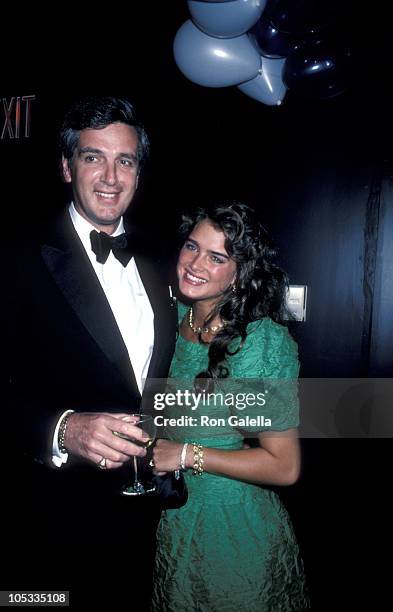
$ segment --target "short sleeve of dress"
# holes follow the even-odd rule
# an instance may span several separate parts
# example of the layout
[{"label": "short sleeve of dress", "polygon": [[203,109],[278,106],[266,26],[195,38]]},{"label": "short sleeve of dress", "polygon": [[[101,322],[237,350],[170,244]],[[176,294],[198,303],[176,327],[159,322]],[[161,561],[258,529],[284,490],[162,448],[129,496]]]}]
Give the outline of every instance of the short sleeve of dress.
[{"label": "short sleeve of dress", "polygon": [[297,382],[299,367],[297,345],[286,328],[268,319],[250,324],[248,336],[242,349],[229,359],[231,367],[231,382],[234,401],[231,410],[238,428],[246,435],[271,431],[282,431],[299,426],[299,406],[297,388]]}]

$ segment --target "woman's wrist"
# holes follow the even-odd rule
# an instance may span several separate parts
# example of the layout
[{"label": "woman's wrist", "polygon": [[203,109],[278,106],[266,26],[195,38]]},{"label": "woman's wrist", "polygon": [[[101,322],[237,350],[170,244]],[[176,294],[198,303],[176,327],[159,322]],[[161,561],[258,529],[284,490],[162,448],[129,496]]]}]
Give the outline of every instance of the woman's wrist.
[{"label": "woman's wrist", "polygon": [[186,469],[192,468],[194,463],[194,458],[193,445],[189,443],[186,451],[185,464]]},{"label": "woman's wrist", "polygon": [[204,447],[191,443],[185,443],[182,448],[179,460],[179,466],[181,470],[193,469],[195,472],[195,467],[196,461],[199,466],[199,473],[203,472]]},{"label": "woman's wrist", "polygon": [[204,448],[201,444],[197,443],[193,443],[192,447],[193,449],[193,476],[201,476],[204,471]]},{"label": "woman's wrist", "polygon": [[181,470],[184,471],[187,469],[186,461],[186,457],[189,444],[186,442],[185,442],[182,447],[180,457],[179,465]]}]

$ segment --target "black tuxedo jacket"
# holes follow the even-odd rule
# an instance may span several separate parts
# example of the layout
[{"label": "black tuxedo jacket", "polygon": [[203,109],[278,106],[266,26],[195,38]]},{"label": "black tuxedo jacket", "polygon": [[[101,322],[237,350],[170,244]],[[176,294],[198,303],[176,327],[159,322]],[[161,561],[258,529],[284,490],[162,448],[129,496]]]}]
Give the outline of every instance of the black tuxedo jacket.
[{"label": "black tuxedo jacket", "polygon": [[[120,486],[132,479],[131,462],[117,470],[101,470],[91,463],[70,457],[66,465],[56,469],[51,461],[53,434],[60,415],[66,409],[81,411],[138,411],[142,403],[126,348],[104,293],[71,221],[67,210],[33,240],[21,240],[18,245],[6,247],[2,262],[2,297],[0,301],[3,357],[0,431],[2,435],[0,451],[2,529],[0,534],[6,569],[2,589],[69,589],[71,600],[79,610],[93,603],[108,603],[112,609],[122,609],[130,602],[129,579],[134,579],[139,596],[148,603],[155,526],[160,512],[159,501],[153,497],[132,498],[120,495]],[[165,277],[149,259],[135,254],[135,260],[154,312],[154,346],[145,391],[153,379],[166,377],[174,348],[176,331],[176,309],[171,303]]]},{"label": "black tuxedo jacket", "polygon": [[[7,368],[3,373],[6,400],[3,411],[7,425],[9,454],[27,457],[37,464],[51,466],[52,443],[55,426],[62,412],[67,409],[78,411],[139,412],[141,399],[126,348],[104,293],[66,210],[43,230],[37,240],[25,240],[20,244],[8,247],[4,257],[3,296],[1,306]],[[154,347],[147,379],[164,379],[167,375],[174,348],[176,331],[176,309],[171,302],[164,276],[150,260],[143,256],[135,255],[135,260],[154,312]],[[52,470],[63,475],[54,476],[54,480],[63,479],[65,473],[92,483],[122,479],[117,470],[101,471],[87,462],[77,461],[71,457],[66,465]]]}]

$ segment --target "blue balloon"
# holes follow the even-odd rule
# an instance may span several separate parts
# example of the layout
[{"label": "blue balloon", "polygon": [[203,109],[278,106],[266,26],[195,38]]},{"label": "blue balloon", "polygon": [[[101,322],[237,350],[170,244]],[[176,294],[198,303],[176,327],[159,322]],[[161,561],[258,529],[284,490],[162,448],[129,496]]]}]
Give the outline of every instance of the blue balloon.
[{"label": "blue balloon", "polygon": [[260,56],[246,34],[234,38],[226,39],[213,38],[200,31],[189,19],[179,28],[174,41],[174,56],[177,66],[186,77],[197,84],[209,87],[221,87],[232,86],[251,79],[257,75],[261,65],[261,60]]},{"label": "blue balloon", "polygon": [[258,20],[261,16],[266,4],[266,0],[239,0],[223,3],[208,3],[197,0],[188,0],[188,6],[193,22],[203,31],[209,35],[221,38],[228,38],[238,36],[248,31]]},{"label": "blue balloon", "polygon": [[341,0],[271,0],[267,8],[265,16],[269,18],[276,28],[283,32],[298,34],[315,33],[331,24],[336,20],[339,13],[343,10],[345,3]]},{"label": "blue balloon", "polygon": [[267,57],[276,58],[289,56],[288,55],[297,48],[298,42],[292,34],[280,30],[268,19],[263,16],[261,17],[249,32],[249,36],[255,41],[261,54]]},{"label": "blue balloon", "polygon": [[291,92],[307,98],[324,99],[334,97],[342,93],[349,86],[352,67],[352,53],[346,45],[341,46],[337,40],[321,40],[312,44],[306,45],[296,50],[286,59],[283,71],[283,79],[286,85]]},{"label": "blue balloon", "polygon": [[285,62],[285,58],[274,59],[262,57],[262,66],[257,76],[253,79],[245,83],[238,85],[238,89],[249,96],[267,105],[280,105],[283,101],[287,91],[287,88],[282,79],[282,72]]}]

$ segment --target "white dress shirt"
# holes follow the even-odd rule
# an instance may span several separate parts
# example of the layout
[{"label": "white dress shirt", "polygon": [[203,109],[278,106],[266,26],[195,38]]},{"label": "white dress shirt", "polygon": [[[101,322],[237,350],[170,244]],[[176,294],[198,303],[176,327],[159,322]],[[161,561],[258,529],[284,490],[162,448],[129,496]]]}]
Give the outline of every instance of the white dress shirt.
[{"label": "white dress shirt", "polygon": [[[137,268],[133,257],[125,268],[114,256],[112,250],[104,264],[97,262],[96,257],[91,248],[90,233],[95,228],[75,210],[74,203],[70,204],[69,211],[72,222],[105,294],[127,349],[139,390],[142,393],[150,362],[154,343],[154,314]],[[60,453],[57,442],[58,428],[64,414],[59,419],[54,435],[52,461],[58,466],[67,461],[68,455]],[[122,217],[118,226],[112,236],[116,236],[124,233],[124,225]]]}]

